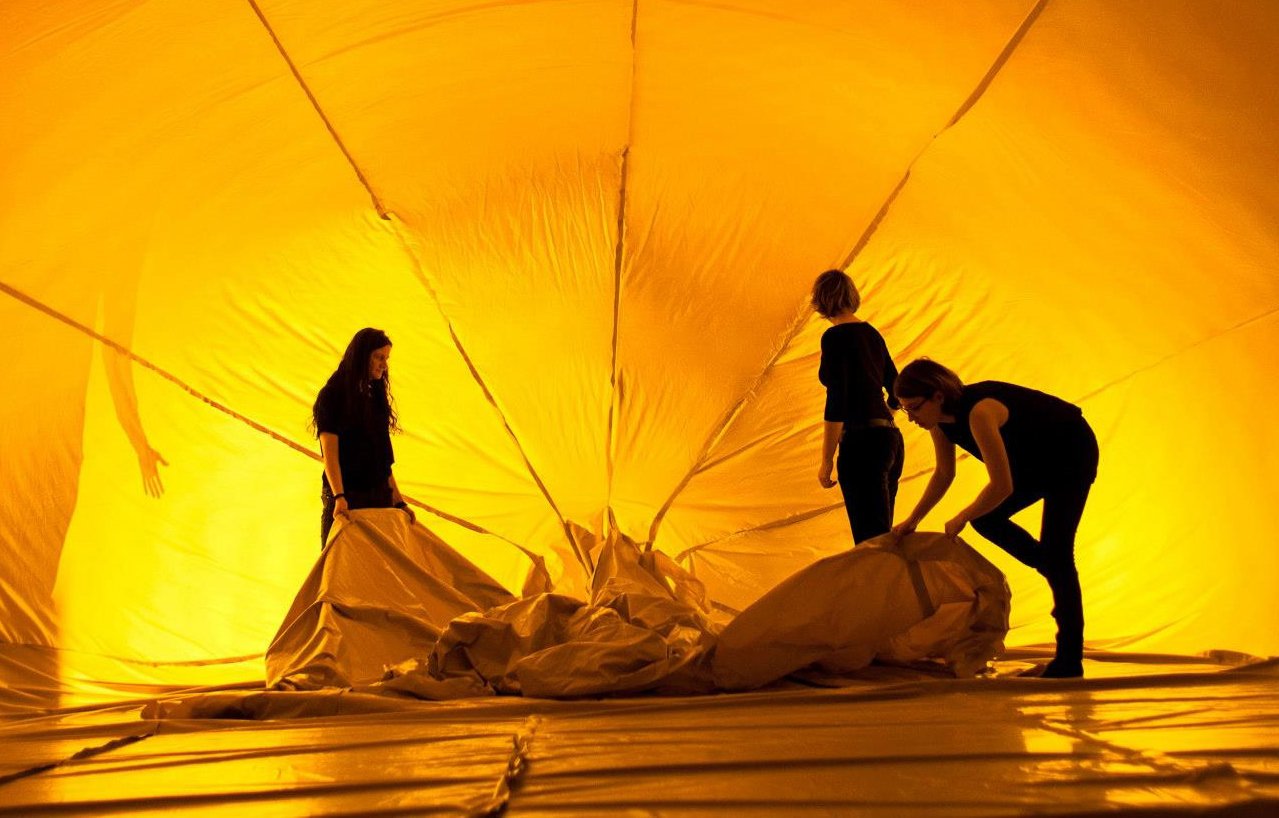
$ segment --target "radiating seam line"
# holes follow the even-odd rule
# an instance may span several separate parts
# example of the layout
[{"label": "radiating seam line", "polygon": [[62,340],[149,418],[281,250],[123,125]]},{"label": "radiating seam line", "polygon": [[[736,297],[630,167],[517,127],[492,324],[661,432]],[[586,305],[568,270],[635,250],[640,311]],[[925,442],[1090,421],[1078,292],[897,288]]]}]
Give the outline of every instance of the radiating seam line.
[{"label": "radiating seam line", "polygon": [[807,434],[807,430],[801,428],[795,431],[785,432],[779,430],[765,434],[715,458],[707,461],[697,468],[698,473],[710,470],[729,460],[740,456],[759,446],[767,444],[780,445],[791,439],[801,438]]},{"label": "radiating seam line", "polygon": [[947,123],[924,144],[909,163],[897,185],[891,191],[842,264],[841,269],[847,270],[872,238],[911,176],[913,169],[920,159],[944,133],[958,123],[983,95],[1042,11],[1048,0],[1039,0],[1025,18],[970,94]]},{"label": "radiating seam line", "polygon": [[64,759],[43,764],[6,775],[0,777],[0,786],[5,784],[52,770],[72,762],[90,758],[145,739],[155,735],[155,730],[147,733],[116,738],[101,745],[82,749]]},{"label": "radiating seam line", "polygon": [[301,88],[325,127],[361,183],[370,196],[375,209],[381,218],[388,219],[388,212],[373,189],[371,184],[364,174],[306,82],[269,22],[255,0],[247,0],[276,47],[298,84]]},{"label": "radiating seam line", "polygon": [[[276,432],[200,392],[172,374],[120,344],[1,281],[0,291],[36,310],[88,336],[173,384],[210,407],[228,416],[314,460],[323,462],[321,456],[316,452]],[[433,515],[475,532],[495,537],[527,553],[522,547],[508,539],[467,520],[448,513],[406,495],[406,501]]]},{"label": "radiating seam line", "polygon": [[438,294],[426,274],[417,255],[405,236],[398,218],[387,218],[392,233],[409,260],[416,278],[427,292],[448,329],[451,341],[483,395],[496,414],[507,434],[515,446],[530,476],[559,521],[563,533],[574,555],[583,569],[589,571],[588,562],[571,533],[567,522],[540,476],[493,394],[455,331],[453,323],[445,311]]},{"label": "radiating seam line", "polygon": [[62,323],[92,338],[177,386],[189,394],[215,409],[239,421],[287,446],[316,460],[322,459],[318,454],[273,431],[253,420],[208,397],[165,370],[136,354],[129,349],[83,324],[65,315],[3,282],[0,282],[0,291]]},{"label": "radiating seam line", "polygon": [[1159,367],[1210,342],[1234,333],[1262,320],[1279,314],[1279,307],[1268,309],[1219,332],[1200,338],[1173,352],[1136,370],[1127,373],[1077,398],[1075,402],[1079,403],[1090,399],[1106,391],[1139,375]]},{"label": "radiating seam line", "polygon": [[512,749],[505,768],[494,786],[494,790],[485,801],[468,811],[468,815],[478,818],[490,818],[501,815],[509,805],[512,796],[528,768],[528,758],[530,754],[534,737],[542,720],[541,716],[533,715],[526,719],[520,731],[512,736]]},{"label": "radiating seam line", "polygon": [[[1231,334],[1272,316],[1279,315],[1279,306],[1264,311],[1221,331],[1201,338],[1172,353],[1148,365],[1124,375],[1073,400],[1077,404],[1084,403],[1109,389],[1134,377],[1163,365],[1197,348]],[[733,532],[703,543],[680,552],[678,559],[711,545],[719,543],[738,535],[760,530],[780,528],[808,520],[841,506],[835,505],[811,512],[771,521],[757,526]],[[905,483],[931,475],[934,469],[928,468],[903,476],[899,482]],[[971,455],[966,452],[959,452],[956,459],[957,463],[970,459]]]},{"label": "radiating seam line", "polygon": [[[747,389],[721,418],[719,422],[704,442],[695,461],[656,514],[651,524],[648,539],[650,546],[656,539],[658,528],[675,500],[701,468],[715,445],[731,427],[749,400],[761,386],[779,358],[783,355],[793,338],[804,326],[805,318],[800,316],[799,320],[792,321],[792,329],[765,366]],[[806,304],[801,309],[801,314],[807,314],[808,308]]]},{"label": "radiating seam line", "polygon": [[800,523],[805,522],[844,508],[842,500],[841,502],[821,507],[804,512],[735,531],[727,534],[685,549],[674,558],[679,561],[703,549],[738,536],[759,531],[783,528]]},{"label": "radiating seam line", "polygon": [[[913,168],[920,158],[936,141],[939,136],[952,127],[970,110],[986,90],[1039,15],[1048,0],[1039,0],[987,70],[980,81],[946,124],[925,143],[909,163],[901,178],[892,189],[871,221],[863,231],[854,247],[841,265],[841,269],[847,269],[868,243],[910,177]],[[784,335],[780,346],[745,392],[723,417],[719,425],[712,431],[692,467],[680,482],[655,516],[650,528],[649,543],[654,541],[661,522],[674,501],[701,467],[714,445],[737,420],[748,401],[764,383],[776,364],[811,320],[812,313],[804,301],[790,327]]]},{"label": "radiating seam line", "polygon": [[[610,397],[606,437],[606,508],[611,509],[617,429],[616,425],[619,420],[621,398],[618,388],[618,360],[620,323],[620,304],[624,255],[624,246],[628,180],[629,174],[629,156],[634,136],[636,68],[637,58],[637,32],[638,0],[633,0],[631,27],[631,77],[626,142],[621,153],[621,162],[614,267],[613,327],[611,345]],[[612,514],[604,514],[604,521],[608,520]]]},{"label": "radiating seam line", "polygon": [[983,95],[1034,24],[1049,0],[1038,0],[1004,48],[965,102],[960,107],[942,131],[943,132],[956,124]]}]

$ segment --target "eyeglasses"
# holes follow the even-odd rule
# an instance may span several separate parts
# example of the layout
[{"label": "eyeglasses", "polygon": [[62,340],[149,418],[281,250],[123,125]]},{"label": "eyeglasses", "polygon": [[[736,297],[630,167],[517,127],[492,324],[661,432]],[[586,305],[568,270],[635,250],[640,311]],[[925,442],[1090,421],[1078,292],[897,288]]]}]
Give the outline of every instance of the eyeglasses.
[{"label": "eyeglasses", "polygon": [[902,400],[900,403],[901,408],[909,415],[917,415],[924,405],[928,403],[930,399],[928,398],[919,398],[911,405]]}]

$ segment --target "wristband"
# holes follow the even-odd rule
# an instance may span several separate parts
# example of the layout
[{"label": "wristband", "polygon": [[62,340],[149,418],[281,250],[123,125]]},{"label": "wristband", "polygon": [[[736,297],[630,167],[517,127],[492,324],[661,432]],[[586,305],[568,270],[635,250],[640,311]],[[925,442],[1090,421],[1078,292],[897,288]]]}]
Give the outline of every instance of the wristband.
[{"label": "wristband", "polygon": [[345,499],[345,492],[340,492],[333,495],[333,500],[335,501],[340,498]]},{"label": "wristband", "polygon": [[400,501],[394,505],[395,508],[400,509],[407,509],[408,505],[405,501]]}]

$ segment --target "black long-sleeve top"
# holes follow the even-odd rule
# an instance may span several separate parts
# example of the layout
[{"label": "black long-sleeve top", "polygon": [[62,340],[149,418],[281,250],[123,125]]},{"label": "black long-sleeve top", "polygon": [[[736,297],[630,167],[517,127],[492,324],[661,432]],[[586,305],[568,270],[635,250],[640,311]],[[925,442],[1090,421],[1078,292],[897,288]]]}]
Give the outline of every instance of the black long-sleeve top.
[{"label": "black long-sleeve top", "polygon": [[842,422],[851,426],[864,425],[871,419],[892,419],[890,408],[896,409],[899,405],[892,393],[892,387],[898,373],[882,335],[868,322],[851,322],[835,325],[825,331],[821,340],[821,360],[818,379],[827,389],[824,419],[831,422]]}]

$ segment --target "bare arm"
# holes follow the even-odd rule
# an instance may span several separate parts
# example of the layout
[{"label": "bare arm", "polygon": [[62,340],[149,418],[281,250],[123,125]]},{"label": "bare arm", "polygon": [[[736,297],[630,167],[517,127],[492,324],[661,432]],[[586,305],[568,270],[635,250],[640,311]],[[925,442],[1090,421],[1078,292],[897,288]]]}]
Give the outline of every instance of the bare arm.
[{"label": "bare arm", "polygon": [[955,446],[938,428],[930,431],[935,453],[935,468],[926,487],[915,508],[905,520],[893,528],[893,533],[898,536],[913,532],[919,524],[944,496],[953,482],[955,474]]},{"label": "bare arm", "polygon": [[819,471],[819,482],[823,488],[831,488],[836,484],[836,480],[832,478],[833,467],[837,449],[842,436],[844,423],[840,422],[825,421],[824,424],[822,456]]},{"label": "bare arm", "polygon": [[970,416],[970,428],[980,451],[987,470],[989,481],[974,500],[946,525],[946,533],[951,536],[957,536],[967,523],[992,511],[1012,494],[1013,484],[1010,465],[1000,430],[1009,417],[1006,405],[988,397],[975,405]]},{"label": "bare arm", "polygon": [[[147,495],[158,498],[165,492],[159,472],[159,465],[168,465],[167,461],[150,445],[140,417],[134,383],[131,359],[117,349],[104,344],[101,349],[104,368],[118,421],[131,443],[138,459],[144,490]],[[136,268],[131,268],[132,280],[118,279],[104,289],[102,304],[104,333],[126,347],[131,343],[134,327],[136,307]]]},{"label": "bare arm", "polygon": [[158,498],[165,493],[158,467],[169,463],[150,445],[139,415],[133,377],[131,360],[118,351],[103,344],[102,352],[105,371],[117,418],[130,441],[138,459],[145,493],[149,496]]},{"label": "bare arm", "polygon": [[[339,458],[339,439],[337,435],[329,432],[321,432],[319,436],[326,478],[334,495],[339,495],[344,493],[343,483]],[[345,496],[336,498],[334,516],[348,516],[348,506]]]},{"label": "bare arm", "polygon": [[393,503],[397,508],[400,508],[408,514],[411,522],[415,522],[415,514],[411,507],[408,506],[399,488],[393,473],[388,477],[388,484],[391,490]]}]

